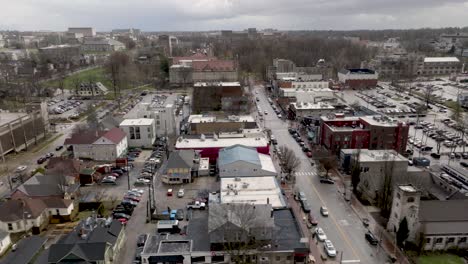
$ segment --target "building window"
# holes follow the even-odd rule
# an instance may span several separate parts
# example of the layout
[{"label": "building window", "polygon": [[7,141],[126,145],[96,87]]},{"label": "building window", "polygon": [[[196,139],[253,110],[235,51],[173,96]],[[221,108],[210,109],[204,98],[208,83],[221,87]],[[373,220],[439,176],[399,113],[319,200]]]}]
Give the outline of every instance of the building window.
[{"label": "building window", "polygon": [[152,132],[151,131],[150,127],[148,127],[147,130],[148,133]]},{"label": "building window", "polygon": [[280,256],[276,256],[276,261],[280,261],[281,259],[281,257]]},{"label": "building window", "polygon": [[414,202],[415,198],[414,200],[414,197],[408,197],[407,202],[410,203]]},{"label": "building window", "polygon": [[135,139],[135,135],[134,128],[133,127],[129,127],[130,139]]},{"label": "building window", "polygon": [[135,130],[135,139],[141,139],[140,132],[140,127],[136,127]]},{"label": "building window", "polygon": [[466,243],[467,239],[466,237],[462,237],[459,239],[459,243]]},{"label": "building window", "polygon": [[443,239],[444,238],[436,238],[435,244],[436,243],[437,244],[442,243]]},{"label": "building window", "polygon": [[395,218],[399,219],[398,218],[398,214],[396,213],[394,213]]},{"label": "building window", "polygon": [[400,199],[401,197],[400,193],[397,193],[397,199]]},{"label": "building window", "polygon": [[291,256],[287,256],[286,258],[287,260],[291,260],[293,258]]},{"label": "building window", "polygon": [[11,223],[8,223],[8,230],[11,231],[13,230],[13,227]]},{"label": "building window", "polygon": [[447,243],[452,243],[456,240],[455,239],[454,237],[450,237],[447,239]]},{"label": "building window", "polygon": [[431,238],[426,238],[426,242],[428,245],[431,241]]}]

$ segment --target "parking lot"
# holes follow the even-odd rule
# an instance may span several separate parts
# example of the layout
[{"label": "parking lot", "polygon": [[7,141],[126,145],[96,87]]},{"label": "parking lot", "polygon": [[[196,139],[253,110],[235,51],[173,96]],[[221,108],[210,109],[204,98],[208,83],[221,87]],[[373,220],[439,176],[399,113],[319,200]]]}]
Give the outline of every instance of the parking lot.
[{"label": "parking lot", "polygon": [[[426,103],[417,96],[408,92],[402,92],[391,86],[387,83],[380,83],[380,88],[370,91],[359,92],[355,91],[344,91],[344,98],[349,103],[353,103],[357,102],[373,111],[380,113],[396,120],[407,122],[410,126],[408,143],[407,148],[413,157],[425,157],[431,161],[431,164],[448,164],[460,168],[464,168],[460,163],[462,161],[464,150],[467,141],[465,136],[462,137],[460,129],[455,121],[451,120],[451,110],[437,103],[431,103],[429,109],[418,116],[416,108],[424,106]],[[440,143],[440,158],[435,155],[431,156],[432,153],[437,153],[438,140]],[[449,90],[454,88],[445,88],[450,86],[444,86],[444,89]]]}]

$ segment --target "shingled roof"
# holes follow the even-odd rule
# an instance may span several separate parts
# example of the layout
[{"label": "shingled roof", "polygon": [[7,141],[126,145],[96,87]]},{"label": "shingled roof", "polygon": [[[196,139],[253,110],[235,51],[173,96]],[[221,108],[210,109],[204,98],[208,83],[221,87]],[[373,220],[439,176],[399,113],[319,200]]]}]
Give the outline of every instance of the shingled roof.
[{"label": "shingled roof", "polygon": [[12,222],[24,219],[24,212],[27,212],[30,217],[28,218],[34,219],[38,217],[43,211],[47,209],[46,204],[42,200],[38,199],[14,199],[12,200],[8,200],[0,204],[0,212],[2,212],[0,215],[0,221],[5,222]]}]

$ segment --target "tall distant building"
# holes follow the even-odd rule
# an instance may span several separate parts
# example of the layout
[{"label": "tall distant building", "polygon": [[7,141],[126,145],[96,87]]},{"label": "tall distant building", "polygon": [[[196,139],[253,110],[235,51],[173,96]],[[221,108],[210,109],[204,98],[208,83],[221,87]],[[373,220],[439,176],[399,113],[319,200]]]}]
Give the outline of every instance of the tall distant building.
[{"label": "tall distant building", "polygon": [[92,27],[78,27],[76,28],[68,28],[68,33],[77,33],[81,34],[85,37],[92,37],[96,36],[96,32],[94,28]]}]

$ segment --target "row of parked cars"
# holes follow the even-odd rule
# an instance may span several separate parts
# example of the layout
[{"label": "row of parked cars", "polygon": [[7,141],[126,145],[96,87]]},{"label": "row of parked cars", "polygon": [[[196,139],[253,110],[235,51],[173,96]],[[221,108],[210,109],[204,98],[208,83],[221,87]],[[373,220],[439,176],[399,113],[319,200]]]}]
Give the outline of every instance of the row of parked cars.
[{"label": "row of parked cars", "polygon": [[302,138],[298,131],[294,128],[289,128],[288,131],[294,139],[300,146],[302,150],[308,157],[312,157],[312,152]]},{"label": "row of parked cars", "polygon": [[115,207],[112,214],[114,219],[118,219],[121,223],[126,224],[130,219],[135,207],[136,207],[141,200],[142,195],[144,194],[144,190],[140,189],[131,189],[133,190],[128,190],[125,194],[120,204]]},{"label": "row of parked cars", "polygon": [[102,184],[106,184],[115,185],[117,184],[116,180],[119,178],[130,169],[132,165],[130,165],[130,166],[126,168],[114,167],[111,168],[111,172],[107,175],[102,178],[101,183]]}]

